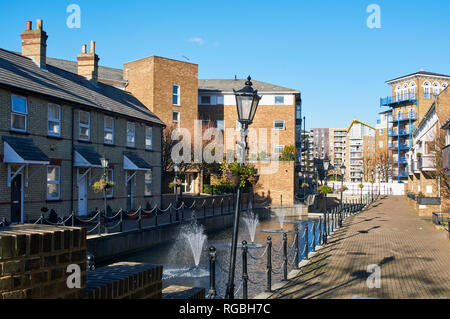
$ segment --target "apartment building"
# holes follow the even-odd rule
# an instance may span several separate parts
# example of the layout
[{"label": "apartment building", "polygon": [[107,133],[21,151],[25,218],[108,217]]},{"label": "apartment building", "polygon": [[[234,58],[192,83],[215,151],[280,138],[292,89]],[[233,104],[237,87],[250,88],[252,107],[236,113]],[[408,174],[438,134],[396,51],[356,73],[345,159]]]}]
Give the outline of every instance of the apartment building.
[{"label": "apartment building", "polygon": [[329,158],[329,152],[330,148],[329,135],[330,132],[328,128],[312,128],[310,131],[310,135],[313,142],[313,154],[314,158],[320,159]]},{"label": "apartment building", "polygon": [[314,178],[314,167],[313,144],[313,140],[310,135],[309,131],[302,130],[302,146],[303,144],[302,151],[303,149],[301,156],[301,170],[303,175],[306,179],[307,180]]},{"label": "apartment building", "polygon": [[347,165],[345,164],[346,152],[346,139],[347,133],[346,129],[342,128],[329,128],[329,155],[330,163],[332,166],[334,171],[334,175],[341,175],[341,167]]},{"label": "apartment building", "polygon": [[[422,118],[413,134],[413,143],[411,149],[407,154],[408,164],[408,192],[427,197],[428,203],[423,202],[425,199],[418,199],[417,207],[420,215],[424,215],[431,216],[433,211],[448,210],[450,206],[448,187],[445,182],[442,181],[446,176],[439,176],[440,166],[444,167],[444,163],[448,160],[448,153],[442,151],[448,141],[448,133],[442,129],[450,116],[450,91],[446,88],[434,97],[434,101]],[[430,202],[434,198],[435,203]]]},{"label": "apartment building", "polygon": [[108,158],[107,177],[116,184],[107,193],[108,204],[112,210],[132,210],[148,203],[159,204],[161,192],[161,132],[165,124],[134,96],[112,85],[98,81],[99,77],[98,56],[95,50],[95,42],[91,41],[90,52],[85,44],[77,56],[76,71],[72,72],[52,64],[51,59],[47,60],[46,51],[48,35],[43,28],[43,20],[37,20],[37,29],[32,29],[32,22],[27,20],[26,29],[21,33],[22,45],[22,54],[0,49],[0,105],[3,115],[0,120],[1,139],[0,144],[0,174],[2,182],[0,189],[0,218],[4,217],[10,222],[19,223],[29,219],[37,219],[42,212],[53,210],[60,216],[66,216],[74,211],[83,216],[104,206],[102,193],[96,193],[92,185],[102,177],[104,170],[101,164],[101,158]]},{"label": "apartment building", "polygon": [[370,161],[372,153],[367,151],[367,148],[374,148],[375,140],[375,128],[362,122],[354,119],[347,130],[346,145],[347,145],[346,160],[347,165],[346,166],[345,181],[355,182],[368,181],[368,175],[363,172],[369,171]]},{"label": "apartment building", "polygon": [[[262,97],[260,101],[256,115],[250,129],[257,133],[258,145],[250,145],[250,159],[261,159],[278,158],[286,146],[295,146],[297,150],[301,149],[298,131],[298,127],[301,127],[301,98],[300,91],[256,80],[251,80],[254,88]],[[226,133],[224,137],[225,149],[225,154],[236,153],[236,141],[240,140],[240,125],[238,121],[235,96],[233,90],[238,90],[245,86],[246,79],[199,79],[198,103],[199,119],[208,124],[225,130],[223,131],[234,132],[231,137]],[[285,203],[294,203],[294,189],[299,187],[298,173],[293,166],[288,173],[290,177],[283,180],[276,180],[280,183],[276,184],[274,179],[265,183],[261,183],[259,193],[270,193],[274,203],[279,202],[279,195],[284,193]]]},{"label": "apartment building", "polygon": [[412,146],[413,134],[418,124],[425,115],[433,102],[434,97],[447,87],[450,77],[446,75],[422,71],[415,73],[393,79],[386,82],[392,89],[392,95],[385,98],[380,98],[380,106],[389,108],[391,115],[389,122],[392,126],[386,125],[388,135],[389,149],[392,155],[393,165],[393,178],[398,182],[408,182],[407,161],[407,153]]}]

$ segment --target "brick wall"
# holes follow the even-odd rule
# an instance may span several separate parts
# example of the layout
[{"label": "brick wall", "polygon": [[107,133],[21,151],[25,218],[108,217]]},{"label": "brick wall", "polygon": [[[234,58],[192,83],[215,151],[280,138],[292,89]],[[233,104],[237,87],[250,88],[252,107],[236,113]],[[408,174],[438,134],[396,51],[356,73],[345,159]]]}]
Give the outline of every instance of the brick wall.
[{"label": "brick wall", "polygon": [[[46,188],[46,170],[45,166],[32,165],[29,169],[29,186],[23,188],[24,206],[24,219],[36,219],[40,216],[42,207],[53,209],[61,216],[69,216],[71,209],[71,193],[72,189],[71,180],[73,173],[73,209],[78,212],[78,198],[77,169],[72,167],[72,151],[71,147],[72,129],[72,106],[61,104],[61,138],[47,137],[47,106],[50,101],[32,96],[28,96],[28,134],[15,133],[10,131],[11,115],[11,92],[0,89],[0,108],[5,116],[0,118],[0,133],[4,136],[13,136],[30,139],[50,158],[52,162],[56,162],[61,166],[60,200],[54,201],[47,201]],[[134,180],[135,184],[135,207],[144,206],[149,201],[156,203],[160,202],[161,172],[160,162],[161,158],[161,128],[153,126],[153,151],[145,150],[145,124],[136,120],[136,149],[130,149],[126,147],[126,126],[128,121],[133,121],[120,117],[114,117],[114,146],[104,145],[104,113],[90,111],[90,142],[86,143],[78,142],[78,110],[74,110],[74,126],[73,133],[76,144],[86,145],[93,148],[98,154],[107,156],[114,171],[115,190],[113,198],[108,199],[108,203],[114,211],[126,207],[127,196],[125,182],[125,172],[123,168],[123,151],[130,151],[135,152],[153,167],[152,196],[148,197],[144,196],[144,172],[138,172]],[[6,163],[0,163],[1,184],[0,182],[0,218],[4,217],[10,220],[11,189],[7,185],[7,167]],[[88,185],[88,212],[103,208],[103,199],[102,194],[93,192],[92,184],[101,178],[104,171],[100,168],[93,168]],[[0,140],[0,158],[3,158],[4,150],[3,141]]]},{"label": "brick wall", "polygon": [[[18,225],[5,228],[0,232],[0,295],[2,299],[49,298],[80,298],[84,296],[84,291],[86,275],[86,234],[84,228],[56,227],[41,225]],[[76,264],[80,266],[81,272],[81,288],[68,288],[66,283],[68,274],[66,272],[68,264]]]}]

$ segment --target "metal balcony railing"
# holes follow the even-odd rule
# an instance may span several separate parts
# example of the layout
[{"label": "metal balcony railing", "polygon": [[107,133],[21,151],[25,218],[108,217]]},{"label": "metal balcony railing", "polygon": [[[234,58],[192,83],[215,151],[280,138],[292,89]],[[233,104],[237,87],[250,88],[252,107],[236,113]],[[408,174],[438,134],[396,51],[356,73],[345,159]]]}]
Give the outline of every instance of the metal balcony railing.
[{"label": "metal balcony railing", "polygon": [[417,120],[417,116],[415,112],[410,112],[406,113],[399,113],[395,116],[392,116],[389,120],[389,122],[393,122],[411,120],[413,121]]},{"label": "metal balcony railing", "polygon": [[402,164],[406,164],[408,163],[406,158],[402,157],[399,159],[394,157],[393,160],[393,161],[396,165],[397,163]]},{"label": "metal balcony railing", "polygon": [[434,155],[430,155],[426,154],[428,155],[423,155],[417,159],[417,167],[419,171],[427,170],[425,171],[435,170],[435,157]]},{"label": "metal balcony railing", "polygon": [[404,93],[406,94],[401,94],[394,96],[389,96],[384,98],[380,98],[380,106],[390,106],[401,103],[408,102],[413,102],[417,101],[417,94],[413,93]]},{"label": "metal balcony railing", "polygon": [[400,136],[409,135],[413,133],[415,129],[414,125],[412,128],[397,128],[388,130],[388,135],[391,136]]},{"label": "metal balcony railing", "polygon": [[411,148],[411,144],[408,142],[406,143],[400,143],[388,144],[388,149],[391,150],[399,150],[397,149],[404,150],[409,150]]},{"label": "metal balcony railing", "polygon": [[395,169],[393,172],[394,177],[406,177],[408,176],[406,171],[404,170],[396,171]]}]

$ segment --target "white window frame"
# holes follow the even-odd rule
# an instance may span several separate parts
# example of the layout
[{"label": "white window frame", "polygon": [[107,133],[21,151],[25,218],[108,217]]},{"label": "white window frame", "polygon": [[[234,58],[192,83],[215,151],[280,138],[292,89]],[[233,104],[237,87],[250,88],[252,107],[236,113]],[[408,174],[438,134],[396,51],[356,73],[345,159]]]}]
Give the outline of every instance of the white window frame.
[{"label": "white window frame", "polygon": [[[276,130],[285,130],[285,121],[283,120],[274,120],[273,124],[273,128]],[[282,128],[276,127],[276,123],[282,123],[283,125],[283,127]]]},{"label": "white window frame", "polygon": [[[146,125],[145,128],[145,149],[148,150],[152,150],[153,148],[153,127],[151,126]],[[149,143],[146,142],[150,141],[149,142]],[[149,130],[149,135],[148,133]]]},{"label": "white window frame", "polygon": [[[110,168],[108,168],[107,171],[108,181],[113,182],[114,182],[114,169]],[[113,198],[114,196],[114,186],[110,188],[109,188],[107,192],[105,192],[106,196],[106,198]]]},{"label": "white window frame", "polygon": [[[127,136],[126,142],[126,146],[129,147],[135,148],[136,146],[136,123],[132,122],[127,122],[126,131],[126,138]],[[132,135],[129,131],[129,125],[132,125],[133,128]],[[134,143],[130,144],[129,137],[133,136],[133,142]]]},{"label": "white window frame", "polygon": [[[180,86],[176,84],[173,84],[172,87],[172,104],[175,105],[179,106],[181,105],[180,102]],[[177,103],[173,103],[173,99],[175,95],[177,98]],[[177,87],[177,93],[174,93],[174,88]]]},{"label": "white window frame", "polygon": [[[79,110],[78,119],[79,128],[78,133],[79,133],[78,138],[81,140],[86,141],[90,141],[90,112]],[[88,114],[88,124],[81,123],[81,114],[84,113]],[[86,138],[82,138],[81,135],[81,128],[87,128],[88,130],[88,137]]]},{"label": "white window frame", "polygon": [[[11,98],[11,126],[10,124],[11,130],[19,132],[27,132],[28,122],[27,124],[28,112],[28,101],[26,97],[17,95],[12,95]],[[16,98],[22,99],[25,101],[25,105],[26,109],[25,113],[18,111],[14,111],[14,106],[13,99]],[[14,128],[13,125],[13,118],[14,114],[16,116],[23,116],[25,119],[24,124],[25,122],[25,126],[24,129]]]},{"label": "white window frame", "polygon": [[[145,172],[144,177],[144,196],[152,196],[152,183],[153,177],[152,170],[149,170]],[[147,185],[150,185],[150,192],[147,192]],[[150,179],[147,179],[147,174],[150,174]]]},{"label": "white window frame", "polygon": [[[48,117],[47,130],[48,130],[47,134],[51,136],[55,136],[60,137],[61,135],[61,129],[62,131],[61,122],[62,124],[61,117],[62,113],[61,106],[57,104],[52,103],[48,103]],[[58,109],[58,113],[59,117],[57,118],[51,118],[50,115],[50,107],[52,106],[56,106]],[[59,132],[57,133],[52,132],[49,130],[49,126],[50,122],[55,123],[59,126]]]},{"label": "white window frame", "polygon": [[[274,145],[274,154],[280,155],[280,153],[281,155],[285,147],[285,145]],[[277,149],[281,149],[281,151],[277,151]]]},{"label": "white window frame", "polygon": [[[61,183],[60,185],[61,177],[61,167],[56,165],[51,165],[47,166],[47,182],[46,186],[47,200],[60,200],[61,196]],[[49,171],[49,169],[54,169],[52,168],[57,168],[58,170],[58,180],[49,181],[48,177]],[[58,185],[58,196],[56,197],[50,197],[49,195],[49,191],[48,186],[50,185]]]},{"label": "white window frame", "polygon": [[[180,124],[180,112],[176,111],[172,111],[172,121],[173,123],[177,123],[178,127]],[[177,120],[175,121],[173,117],[174,113],[178,114],[177,115]]]},{"label": "white window frame", "polygon": [[[285,103],[285,96],[281,95],[276,95],[274,98],[274,104],[277,105],[284,105]],[[282,102],[277,102],[277,98],[282,98]]]},{"label": "white window frame", "polygon": [[[114,144],[114,132],[115,122],[113,117],[104,115],[104,144],[106,144],[110,145]],[[111,119],[112,126],[111,128],[107,128],[106,123],[107,119]],[[106,133],[111,133],[112,139],[111,141],[107,141],[106,138]]]}]

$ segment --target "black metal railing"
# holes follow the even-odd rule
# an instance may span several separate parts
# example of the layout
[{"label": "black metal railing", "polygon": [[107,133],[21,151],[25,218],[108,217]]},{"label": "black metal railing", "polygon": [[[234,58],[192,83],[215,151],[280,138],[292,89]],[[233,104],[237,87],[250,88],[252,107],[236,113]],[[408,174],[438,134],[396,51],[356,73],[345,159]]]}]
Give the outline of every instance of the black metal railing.
[{"label": "black metal railing", "polygon": [[[282,275],[281,281],[288,281],[288,274],[289,266],[294,269],[299,269],[301,265],[301,260],[307,260],[311,257],[311,253],[315,252],[318,245],[327,245],[326,240],[323,235],[329,236],[343,226],[343,221],[348,218],[361,212],[380,197],[377,195],[371,196],[369,194],[361,197],[360,201],[353,200],[345,202],[324,214],[325,218],[321,217],[313,221],[311,228],[307,222],[302,224],[297,223],[295,226],[294,236],[292,241],[289,245],[287,233],[283,233],[282,241],[279,248],[274,248],[273,244],[272,237],[268,235],[266,244],[260,249],[264,249],[263,253],[258,256],[253,255],[249,250],[247,241],[242,241],[242,250],[241,257],[242,271],[240,287],[235,292],[242,290],[242,299],[248,299],[248,284],[251,283],[257,284],[252,279],[248,271],[250,263],[265,263],[265,280],[264,284],[266,293],[273,293],[273,275],[278,274]],[[218,297],[216,286],[216,267],[219,257],[214,246],[210,246],[209,251],[210,287],[207,298],[214,299]],[[279,257],[281,262],[279,269],[274,269],[274,258]],[[228,272],[222,265],[221,271]],[[289,256],[293,257],[291,260]]]}]

